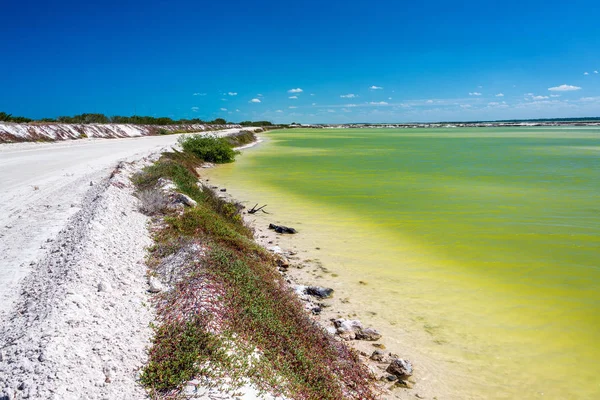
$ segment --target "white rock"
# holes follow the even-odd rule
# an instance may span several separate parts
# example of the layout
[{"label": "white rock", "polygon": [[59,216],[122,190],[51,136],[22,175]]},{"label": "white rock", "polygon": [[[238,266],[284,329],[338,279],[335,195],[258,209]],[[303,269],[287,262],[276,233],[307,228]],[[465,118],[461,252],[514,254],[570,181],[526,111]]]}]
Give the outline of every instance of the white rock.
[{"label": "white rock", "polygon": [[337,334],[342,338],[346,340],[355,340],[357,333],[360,333],[363,328],[363,326],[361,322],[357,320],[350,320],[338,319],[333,322],[336,328]]},{"label": "white rock", "polygon": [[334,325],[336,326],[337,330],[339,333],[352,331],[353,332],[358,332],[363,329],[363,326],[361,322],[357,320],[350,320],[338,319],[334,321]]},{"label": "white rock", "polygon": [[197,204],[197,202],[190,197],[184,194],[180,193],[178,193],[177,196],[177,201],[178,201],[185,205],[189,207],[195,207]]},{"label": "white rock", "polygon": [[165,192],[172,192],[176,191],[176,186],[173,182],[169,180],[164,178],[160,178],[157,183],[160,188]]},{"label": "white rock", "polygon": [[270,247],[267,249],[275,254],[283,254],[283,250],[278,246],[272,246],[274,247]]},{"label": "white rock", "polygon": [[164,285],[155,277],[150,277],[148,281],[149,287],[150,285],[149,291],[152,293],[156,293],[160,292],[164,290]]},{"label": "white rock", "polygon": [[294,288],[294,292],[299,296],[304,296],[307,286],[303,285],[295,285]]},{"label": "white rock", "polygon": [[111,290],[110,284],[106,283],[108,282],[99,282],[97,288],[98,292],[110,292]]}]

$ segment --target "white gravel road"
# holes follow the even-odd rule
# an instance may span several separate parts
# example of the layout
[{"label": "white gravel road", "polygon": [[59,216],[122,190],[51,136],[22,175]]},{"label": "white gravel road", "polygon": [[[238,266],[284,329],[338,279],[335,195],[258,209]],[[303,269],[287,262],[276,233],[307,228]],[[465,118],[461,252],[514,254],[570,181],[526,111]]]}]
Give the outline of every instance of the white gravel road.
[{"label": "white gravel road", "polygon": [[175,144],[179,135],[119,139],[86,139],[74,141],[47,143],[0,144],[0,316],[11,309],[16,298],[18,283],[31,271],[32,267],[45,253],[49,244],[71,216],[81,209],[81,203],[85,193],[90,189],[90,182],[96,183],[110,174],[120,160],[132,161]]},{"label": "white gravel road", "polygon": [[[120,139],[95,139],[53,143],[29,143],[0,145],[0,400],[41,399],[144,399],[148,396],[138,382],[138,374],[146,359],[152,333],[150,325],[154,318],[144,260],[146,249],[151,243],[147,228],[148,218],[140,213],[130,177],[176,143],[179,135]],[[227,394],[211,387],[202,392],[194,391],[194,398],[204,399],[232,398]],[[243,389],[245,399],[260,399],[252,386]],[[218,136],[235,133],[240,129],[217,131]]]}]

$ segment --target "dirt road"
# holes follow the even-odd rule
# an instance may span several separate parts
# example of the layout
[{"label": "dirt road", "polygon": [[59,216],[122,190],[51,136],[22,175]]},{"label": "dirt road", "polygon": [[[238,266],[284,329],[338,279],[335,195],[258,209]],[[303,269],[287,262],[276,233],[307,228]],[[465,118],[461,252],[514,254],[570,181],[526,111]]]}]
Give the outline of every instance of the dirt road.
[{"label": "dirt road", "polygon": [[0,316],[12,307],[17,291],[18,282],[29,273],[32,267],[45,253],[52,241],[70,217],[80,210],[84,195],[94,183],[109,175],[119,161],[132,161],[175,144],[179,135],[119,139],[89,139],[52,143],[25,143],[0,145]]}]

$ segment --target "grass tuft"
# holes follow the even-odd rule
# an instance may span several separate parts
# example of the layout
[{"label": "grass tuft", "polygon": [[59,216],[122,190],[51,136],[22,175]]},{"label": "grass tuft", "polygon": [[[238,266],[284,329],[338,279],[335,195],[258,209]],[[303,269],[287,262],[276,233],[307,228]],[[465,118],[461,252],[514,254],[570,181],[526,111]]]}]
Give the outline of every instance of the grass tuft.
[{"label": "grass tuft", "polygon": [[168,391],[192,379],[201,372],[199,365],[204,361],[208,361],[215,352],[215,341],[211,335],[205,331],[202,320],[198,318],[188,322],[164,324],[155,329],[155,335],[149,356],[150,360],[149,364],[145,367],[141,376],[141,383],[155,392],[163,392]]}]

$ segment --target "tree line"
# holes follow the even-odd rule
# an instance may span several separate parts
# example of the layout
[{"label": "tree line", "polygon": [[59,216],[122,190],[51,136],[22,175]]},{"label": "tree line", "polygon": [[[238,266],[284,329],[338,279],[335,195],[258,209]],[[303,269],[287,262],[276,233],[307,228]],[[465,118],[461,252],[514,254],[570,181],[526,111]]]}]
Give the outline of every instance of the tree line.
[{"label": "tree line", "polygon": [[28,118],[19,116],[14,116],[5,112],[0,112],[0,121],[3,122],[10,122],[23,123],[30,122],[33,120]]},{"label": "tree line", "polygon": [[[136,116],[138,115],[128,116],[109,116],[99,113],[87,113],[71,116],[60,116],[56,118],[45,118],[36,120],[19,116],[14,116],[5,112],[0,112],[0,122],[7,122],[23,123],[32,122],[62,123],[69,124],[106,124],[110,123],[117,124],[154,125],[164,126],[169,125],[215,124],[222,125],[231,123],[222,118],[218,118],[211,121],[204,121],[198,118],[188,119],[181,119],[175,120],[168,117]],[[243,126],[272,126],[273,124],[268,121],[245,121],[240,124]]]}]

